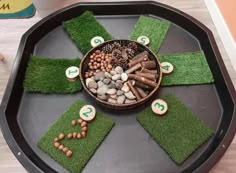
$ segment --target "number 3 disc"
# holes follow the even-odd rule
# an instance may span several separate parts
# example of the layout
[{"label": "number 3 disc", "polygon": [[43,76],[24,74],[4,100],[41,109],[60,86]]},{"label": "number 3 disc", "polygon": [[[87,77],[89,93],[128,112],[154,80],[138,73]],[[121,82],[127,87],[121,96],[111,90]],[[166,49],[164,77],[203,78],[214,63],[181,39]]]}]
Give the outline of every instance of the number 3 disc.
[{"label": "number 3 disc", "polygon": [[168,105],[167,104],[164,100],[160,99],[157,99],[153,101],[151,107],[153,112],[158,115],[162,115],[166,113],[168,109]]},{"label": "number 3 disc", "polygon": [[80,113],[80,118],[84,120],[84,121],[88,121],[88,122],[93,120],[95,117],[96,113],[96,109],[91,105],[87,105],[83,106],[80,110],[80,112],[79,115]]}]

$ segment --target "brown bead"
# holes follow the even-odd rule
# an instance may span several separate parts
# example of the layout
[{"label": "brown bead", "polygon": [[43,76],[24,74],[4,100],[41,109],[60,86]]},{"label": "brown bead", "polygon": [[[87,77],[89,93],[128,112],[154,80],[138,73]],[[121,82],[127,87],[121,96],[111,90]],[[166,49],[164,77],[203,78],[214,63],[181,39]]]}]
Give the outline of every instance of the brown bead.
[{"label": "brown bead", "polygon": [[84,120],[81,124],[81,127],[83,127],[87,126],[87,122],[85,121]]},{"label": "brown bead", "polygon": [[65,153],[70,149],[68,147],[64,147],[62,151]]},{"label": "brown bead", "polygon": [[82,137],[86,137],[86,132],[84,131],[81,132]]},{"label": "brown bead", "polygon": [[60,133],[58,137],[60,140],[64,139],[65,135],[62,133],[61,134]]},{"label": "brown bead", "polygon": [[59,150],[63,150],[64,148],[63,144],[62,146],[61,144],[58,148]]},{"label": "brown bead", "polygon": [[60,145],[60,143],[59,142],[55,142],[54,145],[57,149]]},{"label": "brown bead", "polygon": [[101,62],[101,58],[99,58],[98,57],[97,62]]},{"label": "brown bead", "polygon": [[112,69],[112,65],[110,63],[108,66],[109,69]]},{"label": "brown bead", "polygon": [[85,132],[87,131],[87,127],[85,126],[86,127],[82,127],[82,131],[86,131]]},{"label": "brown bead", "polygon": [[72,155],[72,151],[70,150],[69,149],[66,153],[67,158],[68,157],[71,157]]},{"label": "brown bead", "polygon": [[68,139],[71,139],[73,136],[72,132],[71,134],[70,132],[67,136]]},{"label": "brown bead", "polygon": [[5,59],[4,55],[0,53],[0,61],[4,61]]},{"label": "brown bead", "polygon": [[71,123],[72,126],[75,126],[77,122],[75,121],[77,120],[72,120]]},{"label": "brown bead", "polygon": [[77,133],[75,131],[73,134],[73,138],[76,138],[77,137]]},{"label": "brown bead", "polygon": [[81,133],[77,133],[77,137],[78,139],[81,138]]},{"label": "brown bead", "polygon": [[54,142],[58,142],[59,140],[57,136],[55,139],[54,137]]},{"label": "brown bead", "polygon": [[80,124],[84,121],[82,119],[78,119],[78,123]]}]

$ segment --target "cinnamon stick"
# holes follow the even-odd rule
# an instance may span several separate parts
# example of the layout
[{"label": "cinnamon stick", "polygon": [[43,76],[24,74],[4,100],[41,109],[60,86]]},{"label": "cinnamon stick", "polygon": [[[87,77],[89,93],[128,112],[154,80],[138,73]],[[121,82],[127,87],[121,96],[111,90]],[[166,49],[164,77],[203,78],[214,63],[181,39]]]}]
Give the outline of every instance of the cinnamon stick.
[{"label": "cinnamon stick", "polygon": [[154,88],[157,87],[157,83],[144,77],[139,76],[135,74],[128,74],[129,79],[134,79],[145,84]]},{"label": "cinnamon stick", "polygon": [[136,87],[135,88],[138,92],[141,97],[144,98],[148,95],[142,88]]},{"label": "cinnamon stick", "polygon": [[148,56],[146,55],[142,56],[140,56],[140,57],[135,59],[134,61],[133,59],[129,61],[131,62],[127,65],[130,67],[131,67],[143,61],[147,61],[148,60]]},{"label": "cinnamon stick", "polygon": [[157,74],[157,70],[149,70],[143,67],[141,70],[141,72],[146,73],[150,73]]},{"label": "cinnamon stick", "polygon": [[156,81],[157,77],[157,74],[149,73],[143,73],[138,71],[134,72],[139,76],[143,77]]},{"label": "cinnamon stick", "polygon": [[127,84],[133,94],[136,96],[137,100],[141,100],[142,99],[137,90],[135,89],[130,80],[127,82]]},{"label": "cinnamon stick", "polygon": [[142,67],[149,69],[155,69],[156,67],[156,62],[154,61],[144,61],[146,62],[141,62]]},{"label": "cinnamon stick", "polygon": [[128,74],[140,69],[142,67],[140,63],[137,64],[133,66],[124,72],[127,74]]},{"label": "cinnamon stick", "polygon": [[138,81],[135,81],[135,86],[146,90],[152,90],[153,88],[149,86]]}]

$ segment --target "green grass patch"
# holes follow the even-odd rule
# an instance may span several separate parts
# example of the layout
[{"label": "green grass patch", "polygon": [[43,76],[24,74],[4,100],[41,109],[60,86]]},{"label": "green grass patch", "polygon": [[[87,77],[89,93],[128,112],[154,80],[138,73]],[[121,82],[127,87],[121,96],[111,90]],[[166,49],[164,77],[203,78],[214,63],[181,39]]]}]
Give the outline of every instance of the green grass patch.
[{"label": "green grass patch", "polygon": [[81,83],[79,79],[74,82],[69,82],[66,77],[65,74],[66,69],[71,66],[79,66],[80,64],[80,60],[79,58],[73,59],[56,59],[42,58],[34,56],[30,59],[27,69],[24,82],[24,88],[26,91],[33,92],[38,92],[48,94],[59,94],[74,93],[82,89]]},{"label": "green grass patch", "polygon": [[82,171],[86,164],[95,152],[96,150],[113,127],[114,123],[111,118],[105,116],[98,112],[96,114],[95,120],[88,124],[88,130],[86,138],[76,139],[64,139],[61,143],[65,146],[69,147],[72,150],[73,154],[71,158],[67,158],[65,154],[58,149],[54,147],[53,143],[53,139],[61,133],[67,134],[72,132],[81,131],[80,125],[76,125],[75,127],[71,126],[71,121],[74,119],[79,119],[79,109],[86,104],[82,101],[78,100],[68,108],[58,120],[56,121],[39,141],[38,146],[52,158],[62,165],[67,170],[74,173],[78,173]]},{"label": "green grass patch", "polygon": [[90,43],[91,39],[96,36],[100,36],[104,38],[104,40],[110,40],[113,38],[112,37],[105,29],[96,19],[92,13],[93,12],[87,11],[80,16],[72,19],[63,23],[63,25],[64,27],[81,51],[84,54],[88,52],[92,47]]},{"label": "green grass patch", "polygon": [[160,55],[158,56],[161,62],[165,62],[165,61],[169,62],[174,66],[174,70],[171,74],[167,75],[163,75],[162,83],[161,84],[162,86],[177,85],[199,84],[205,84],[214,82],[214,79],[210,69],[203,51],[196,51],[198,52],[194,52],[179,54],[174,54]]},{"label": "green grass patch", "polygon": [[137,119],[139,122],[155,140],[169,155],[177,164],[181,164],[196,150],[210,138],[213,134],[213,130],[211,129],[202,121],[188,108],[179,100],[174,96],[169,95],[162,98],[168,103],[168,112],[163,116],[158,116],[153,113],[150,106],[143,111],[139,114]]},{"label": "green grass patch", "polygon": [[153,18],[152,17],[140,16],[139,20],[138,21],[135,25],[129,36],[130,39],[133,40],[137,40],[138,37],[143,35],[148,37],[150,41],[150,43],[149,47],[156,53],[158,52],[165,37],[168,31],[171,24],[170,23],[170,22]]}]

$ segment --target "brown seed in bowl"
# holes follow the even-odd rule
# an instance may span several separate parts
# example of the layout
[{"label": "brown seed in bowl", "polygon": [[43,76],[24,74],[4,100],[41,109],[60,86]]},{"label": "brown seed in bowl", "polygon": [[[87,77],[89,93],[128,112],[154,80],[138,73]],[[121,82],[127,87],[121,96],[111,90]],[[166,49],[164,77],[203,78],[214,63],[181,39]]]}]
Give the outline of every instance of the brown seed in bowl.
[{"label": "brown seed in bowl", "polygon": [[71,134],[70,132],[67,136],[68,139],[71,139],[73,136],[72,132]]},{"label": "brown seed in bowl", "polygon": [[72,155],[72,151],[70,150],[69,149],[66,153],[67,158],[68,157],[71,157]]},{"label": "brown seed in bowl", "polygon": [[72,126],[75,126],[77,122],[75,121],[77,120],[72,120],[71,123]]},{"label": "brown seed in bowl", "polygon": [[65,135],[62,133],[61,134],[60,133],[58,137],[60,140],[64,139]]},{"label": "brown seed in bowl", "polygon": [[63,144],[62,146],[61,144],[58,148],[59,150],[63,150],[64,148]]},{"label": "brown seed in bowl", "polygon": [[70,149],[68,147],[64,147],[62,151],[65,153]]},{"label": "brown seed in bowl", "polygon": [[54,145],[57,149],[60,145],[60,143],[59,142],[55,142]]}]

